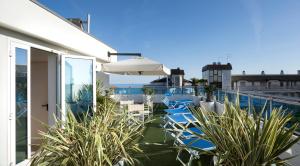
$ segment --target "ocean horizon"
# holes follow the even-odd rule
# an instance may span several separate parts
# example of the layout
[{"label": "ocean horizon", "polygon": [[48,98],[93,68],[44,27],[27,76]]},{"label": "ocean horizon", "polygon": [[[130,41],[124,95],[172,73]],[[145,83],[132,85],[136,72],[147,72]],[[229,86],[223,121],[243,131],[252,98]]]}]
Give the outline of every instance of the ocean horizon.
[{"label": "ocean horizon", "polygon": [[118,87],[123,88],[128,88],[132,87],[137,88],[141,88],[145,85],[147,84],[110,84],[110,86]]}]

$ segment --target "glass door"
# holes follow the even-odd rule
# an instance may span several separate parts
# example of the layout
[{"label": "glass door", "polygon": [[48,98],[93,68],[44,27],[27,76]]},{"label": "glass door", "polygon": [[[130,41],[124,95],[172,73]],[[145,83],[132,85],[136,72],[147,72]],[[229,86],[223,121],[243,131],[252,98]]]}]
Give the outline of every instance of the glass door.
[{"label": "glass door", "polygon": [[15,149],[11,153],[11,162],[17,164],[24,162],[26,159],[30,158],[31,153],[30,144],[31,139],[30,134],[31,129],[30,122],[30,72],[30,48],[29,46],[13,43],[11,46],[11,51],[10,55],[11,59],[10,63],[11,65],[11,109],[10,115],[11,123],[11,149]]},{"label": "glass door", "polygon": [[64,119],[67,111],[72,111],[76,117],[80,118],[80,116],[87,112],[91,112],[95,109],[96,99],[96,83],[95,72],[96,74],[95,66],[96,62],[95,58],[78,56],[63,55],[61,61],[61,68],[62,76],[61,74],[62,81],[61,92],[61,97],[62,103],[61,107],[63,115],[61,118]]}]

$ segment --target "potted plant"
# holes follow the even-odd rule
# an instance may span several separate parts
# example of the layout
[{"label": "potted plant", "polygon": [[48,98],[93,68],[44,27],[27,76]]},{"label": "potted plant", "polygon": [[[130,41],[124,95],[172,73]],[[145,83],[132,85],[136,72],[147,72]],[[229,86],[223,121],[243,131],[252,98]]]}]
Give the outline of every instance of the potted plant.
[{"label": "potted plant", "polygon": [[200,82],[199,83],[200,80],[196,78],[191,78],[191,83],[194,89],[195,95],[196,96],[198,96],[198,88],[197,88]]},{"label": "potted plant", "polygon": [[200,86],[204,86],[207,85],[207,80],[205,79],[199,79],[199,81],[198,81]]},{"label": "potted plant", "polygon": [[120,111],[116,106],[115,102],[107,96],[103,96],[103,93],[98,90],[97,93],[97,104],[96,111],[91,114],[85,113],[78,121],[70,110],[66,112],[66,120],[62,120],[56,119],[56,122],[54,126],[48,127],[48,132],[40,132],[42,139],[42,143],[39,149],[32,158],[31,165],[58,165],[87,166],[91,165],[95,166],[108,165],[116,165],[119,163],[125,162],[129,165],[134,165],[133,153],[143,153],[136,142],[142,135],[144,124],[136,120],[124,111]]},{"label": "potted plant", "polygon": [[215,85],[209,84],[211,85],[206,85],[204,86],[204,90],[206,94],[206,102],[212,102],[213,100],[213,93],[215,89],[216,91],[216,89]]},{"label": "potted plant", "polygon": [[[225,100],[223,113],[220,115],[214,112],[199,108],[201,110],[192,110],[199,123],[195,123],[196,127],[200,129],[205,134],[192,133],[202,139],[210,140],[216,147],[216,149],[207,153],[217,158],[217,165],[242,165],[246,166],[267,165],[277,164],[281,165],[290,158],[279,158],[280,155],[289,149],[300,140],[300,137],[294,137],[293,134],[298,128],[299,124],[297,123],[290,125],[288,129],[286,127],[292,119],[293,115],[284,111],[281,109],[273,108],[269,117],[264,114],[268,110],[263,109],[259,112],[241,109],[239,103],[238,98],[236,104],[230,103],[226,96]],[[251,111],[253,114],[249,115]]]},{"label": "potted plant", "polygon": [[149,87],[143,87],[143,89],[142,89],[144,94],[146,98],[146,103],[151,103],[152,99],[152,97],[154,94],[154,89]]}]

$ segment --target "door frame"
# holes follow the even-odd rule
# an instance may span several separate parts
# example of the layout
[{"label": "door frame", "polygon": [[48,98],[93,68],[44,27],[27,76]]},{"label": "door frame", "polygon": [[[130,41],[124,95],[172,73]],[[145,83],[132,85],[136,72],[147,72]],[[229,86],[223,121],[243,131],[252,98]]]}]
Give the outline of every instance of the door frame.
[{"label": "door frame", "polygon": [[64,54],[66,55],[61,55],[61,78],[60,76],[61,82],[60,80],[61,84],[60,88],[61,92],[61,120],[65,121],[66,119],[66,110],[65,93],[65,59],[68,58],[79,59],[88,60],[92,60],[93,66],[92,65],[93,71],[92,75],[93,91],[93,111],[97,110],[96,109],[96,59],[95,57],[91,57],[78,55]]},{"label": "door frame", "polygon": [[18,165],[24,165],[28,163],[28,159],[30,159],[31,155],[31,47],[28,45],[15,42],[10,42],[9,50],[10,68],[10,104],[9,115],[10,125],[9,132],[10,130],[9,137],[10,137],[9,142],[10,147],[9,152],[9,161],[12,165],[16,165],[16,56],[16,48],[19,48],[27,50],[27,158],[21,162],[17,164]]}]

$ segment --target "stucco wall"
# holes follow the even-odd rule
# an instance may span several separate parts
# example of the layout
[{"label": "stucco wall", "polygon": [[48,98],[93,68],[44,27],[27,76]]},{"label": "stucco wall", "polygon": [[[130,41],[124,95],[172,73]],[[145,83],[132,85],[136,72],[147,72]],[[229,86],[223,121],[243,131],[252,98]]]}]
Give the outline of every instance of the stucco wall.
[{"label": "stucco wall", "polygon": [[36,138],[40,138],[39,131],[46,131],[45,128],[42,123],[48,124],[48,112],[46,108],[41,106],[48,103],[48,63],[46,62],[34,62],[32,63],[31,64],[31,114],[31,130],[32,144],[40,144],[40,140]]},{"label": "stucco wall", "polygon": [[8,42],[7,38],[3,36],[0,33],[0,93],[0,129],[1,133],[0,142],[0,164],[1,166],[8,165],[9,153],[8,153],[10,148],[9,145],[10,145],[9,140],[9,130],[8,132],[9,126],[9,101],[10,103],[9,96],[9,63]]}]

